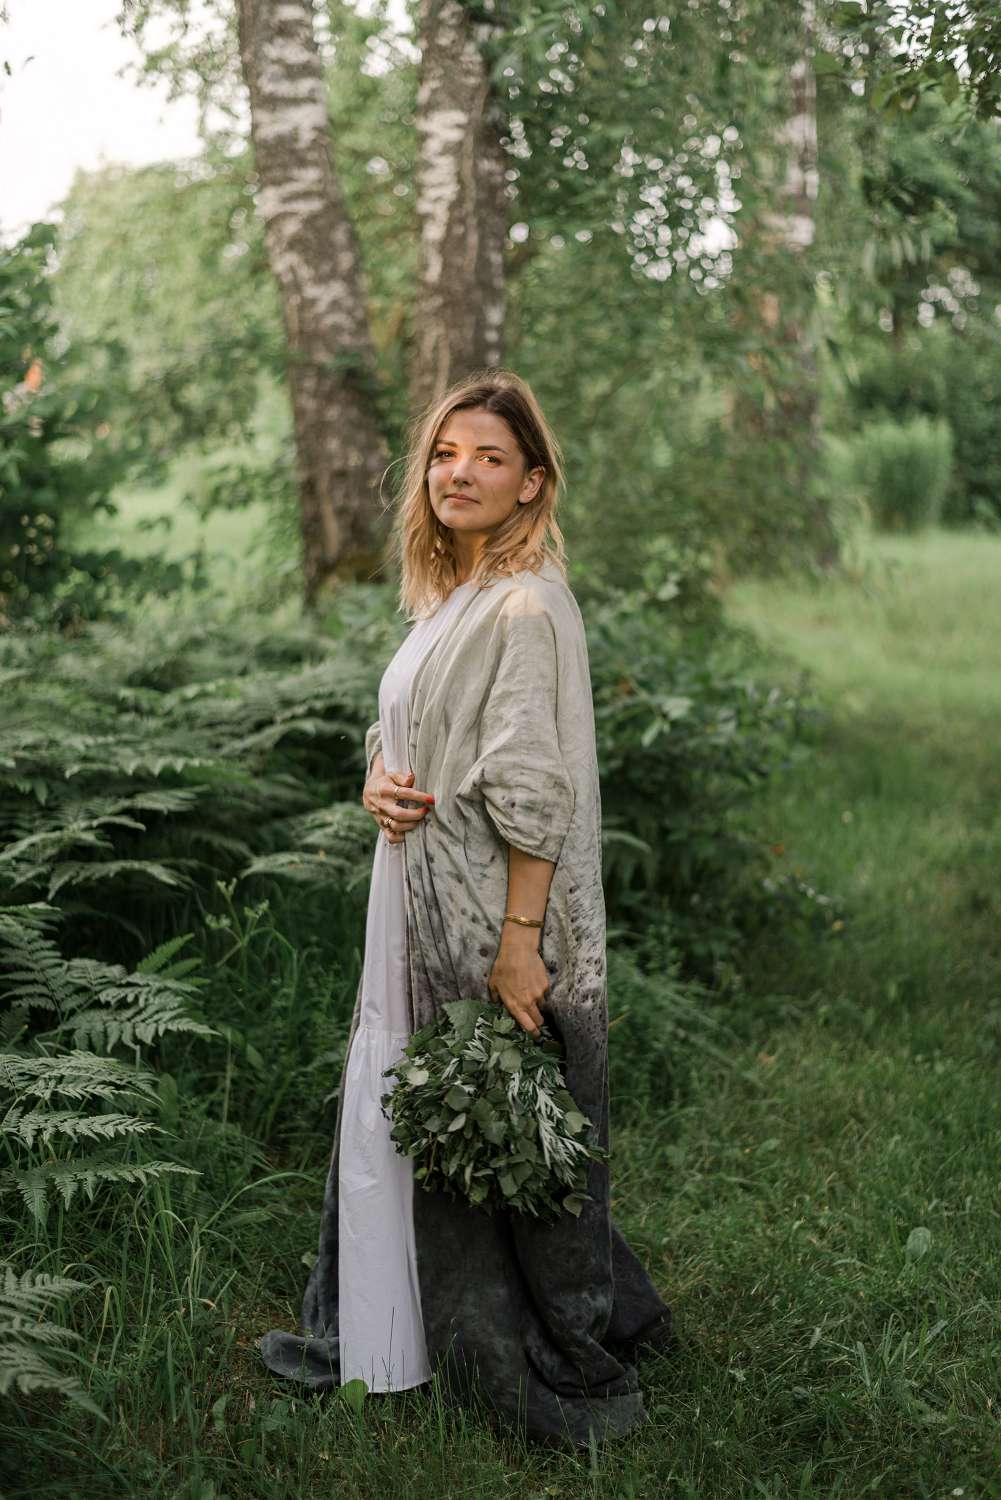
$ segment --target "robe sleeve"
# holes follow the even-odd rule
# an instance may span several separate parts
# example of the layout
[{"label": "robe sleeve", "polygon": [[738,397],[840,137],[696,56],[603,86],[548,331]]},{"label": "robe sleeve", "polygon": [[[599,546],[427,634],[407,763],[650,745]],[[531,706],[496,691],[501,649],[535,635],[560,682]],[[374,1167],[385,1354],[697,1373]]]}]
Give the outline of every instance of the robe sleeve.
[{"label": "robe sleeve", "polygon": [[371,775],[374,758],[382,749],[381,722],[377,720],[366,730],[365,741],[365,747],[367,766],[366,776]]},{"label": "robe sleeve", "polygon": [[573,782],[562,756],[557,727],[558,658],[553,620],[530,589],[509,594],[499,620],[500,646],[496,669],[481,710],[476,759],[456,795],[481,797],[489,819],[501,839],[532,856],[557,862],[573,815],[575,796]]}]

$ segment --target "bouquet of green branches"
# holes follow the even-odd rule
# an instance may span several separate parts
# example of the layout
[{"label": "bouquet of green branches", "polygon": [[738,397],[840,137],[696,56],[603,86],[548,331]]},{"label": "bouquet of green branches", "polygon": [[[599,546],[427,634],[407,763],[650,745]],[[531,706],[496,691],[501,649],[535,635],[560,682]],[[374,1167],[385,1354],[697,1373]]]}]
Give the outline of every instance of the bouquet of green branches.
[{"label": "bouquet of green branches", "polygon": [[562,1048],[544,1024],[537,1040],[497,1003],[462,1000],[444,1003],[443,1014],[414,1033],[402,1057],[383,1076],[397,1076],[397,1085],[380,1099],[393,1122],[390,1134],[398,1151],[414,1159],[414,1178],[424,1189],[441,1189],[488,1209],[502,1207],[552,1221],[563,1210],[578,1217],[584,1204],[589,1159],[608,1160],[609,1152],[582,1139],[592,1123],[577,1108],[561,1071]]}]

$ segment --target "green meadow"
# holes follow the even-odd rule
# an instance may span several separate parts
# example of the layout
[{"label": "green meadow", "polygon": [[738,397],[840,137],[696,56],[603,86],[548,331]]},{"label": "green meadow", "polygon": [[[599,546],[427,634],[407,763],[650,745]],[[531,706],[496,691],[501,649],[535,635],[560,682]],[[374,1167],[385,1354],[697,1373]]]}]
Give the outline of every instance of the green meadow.
[{"label": "green meadow", "polygon": [[[811,682],[820,707],[809,758],[772,781],[758,803],[757,820],[771,841],[776,874],[796,872],[836,902],[841,918],[822,932],[793,924],[762,935],[744,957],[744,990],[715,1003],[716,1049],[691,1056],[686,1084],[669,1110],[618,1126],[612,1097],[614,1214],[675,1309],[683,1339],[678,1355],[640,1366],[650,1425],[630,1440],[577,1454],[547,1452],[495,1434],[474,1415],[447,1412],[434,1386],[385,1397],[345,1391],[302,1398],[261,1366],[254,1341],[270,1325],[292,1327],[315,1236],[327,1149],[316,1129],[249,1152],[243,1134],[212,1135],[199,1214],[180,1213],[168,1176],[102,1215],[55,1213],[38,1254],[70,1276],[98,1271],[103,1289],[74,1314],[87,1350],[87,1388],[105,1421],[43,1391],[3,1413],[3,1494],[88,1500],[141,1495],[166,1500],[485,1497],[733,1500],[737,1497],[1001,1496],[998,1420],[1001,1299],[999,1224],[1001,957],[998,912],[1001,681],[994,662],[1001,631],[1001,538],[934,531],[914,538],[873,540],[838,583],[739,583],[726,597],[729,616],[767,641],[775,681]],[[267,938],[277,1059],[300,996],[317,995],[330,978],[312,974],[275,932]],[[232,931],[250,955],[254,919]],[[229,1074],[217,1106],[226,1120]],[[337,920],[358,923],[350,903]],[[297,1090],[292,1072],[277,1093]]]}]

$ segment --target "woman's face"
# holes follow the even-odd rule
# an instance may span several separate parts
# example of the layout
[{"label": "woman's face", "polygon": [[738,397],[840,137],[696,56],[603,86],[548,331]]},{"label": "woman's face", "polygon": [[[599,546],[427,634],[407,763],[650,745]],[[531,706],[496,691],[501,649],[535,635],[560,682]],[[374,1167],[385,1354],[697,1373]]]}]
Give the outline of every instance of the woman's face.
[{"label": "woman's face", "polygon": [[540,466],[528,471],[511,429],[503,418],[478,408],[453,412],[445,421],[432,450],[427,479],[431,507],[442,524],[472,541],[496,529],[511,515],[518,504],[528,504],[539,493],[546,471]]}]

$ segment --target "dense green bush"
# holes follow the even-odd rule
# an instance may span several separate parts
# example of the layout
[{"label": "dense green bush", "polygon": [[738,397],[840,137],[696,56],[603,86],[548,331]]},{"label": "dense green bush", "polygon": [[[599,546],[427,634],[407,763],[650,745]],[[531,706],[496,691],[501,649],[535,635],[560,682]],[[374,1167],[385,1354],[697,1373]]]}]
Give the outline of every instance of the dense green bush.
[{"label": "dense green bush", "polygon": [[943,521],[961,523],[986,515],[1001,518],[1001,428],[997,416],[1001,387],[1001,330],[972,321],[965,330],[936,326],[902,341],[885,341],[870,349],[861,360],[858,379],[853,389],[854,406],[861,418],[890,417],[901,423],[918,414],[947,421],[952,433],[954,456],[942,513]]},{"label": "dense green bush", "polygon": [[66,520],[114,509],[108,495],[122,468],[102,442],[104,399],[101,390],[84,380],[74,368],[73,352],[60,332],[52,306],[52,290],[48,267],[57,236],[53,224],[35,224],[16,244],[0,251],[0,367],[6,372],[0,418],[0,619],[35,612],[49,619],[71,617],[99,584],[113,559],[123,573],[135,573],[136,565],[115,552],[71,556],[62,538]]},{"label": "dense green bush", "polygon": [[759,649],[752,639],[725,627],[708,583],[680,574],[676,560],[654,554],[635,588],[615,591],[594,584],[585,603],[601,784],[605,892],[610,932],[634,944],[667,922],[686,974],[716,985],[730,973],[749,923],[758,925],[772,899],[765,884],[773,861],[768,847],[755,831],[749,808],[755,791],[774,771],[807,752],[803,734],[813,712],[803,696],[773,688],[766,681]]},{"label": "dense green bush", "polygon": [[885,530],[915,531],[940,520],[950,480],[953,454],[952,432],[946,421],[918,415],[903,421],[880,417],[869,422],[857,434],[828,450],[842,469],[846,480],[863,495],[875,524]]}]

